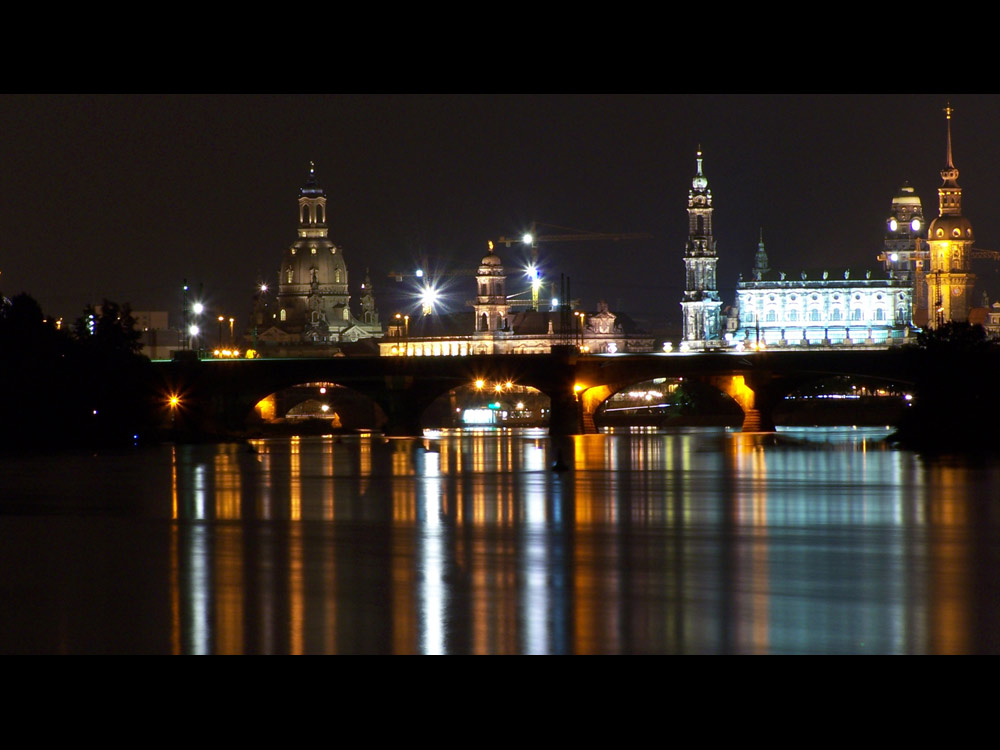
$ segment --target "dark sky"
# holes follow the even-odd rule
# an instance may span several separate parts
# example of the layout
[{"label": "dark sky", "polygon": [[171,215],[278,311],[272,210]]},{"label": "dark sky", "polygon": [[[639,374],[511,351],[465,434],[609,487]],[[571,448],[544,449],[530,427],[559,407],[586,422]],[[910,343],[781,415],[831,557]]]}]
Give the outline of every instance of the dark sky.
[{"label": "dark sky", "polygon": [[[134,309],[179,311],[182,280],[203,285],[209,306],[241,320],[248,314],[256,275],[275,281],[284,249],[295,240],[297,197],[311,159],[329,197],[330,238],[344,249],[355,302],[365,267],[370,267],[384,318],[396,310],[388,270],[410,268],[424,255],[457,268],[475,268],[490,239],[522,232],[532,220],[600,232],[649,232],[655,239],[625,242],[551,243],[539,251],[549,274],[570,276],[573,295],[591,310],[601,298],[656,327],[679,320],[686,221],[685,205],[700,142],[714,199],[720,291],[731,303],[738,272],[750,270],[761,225],[773,268],[832,265],[875,268],[892,197],[905,179],[915,186],[929,218],[937,215],[937,189],[945,159],[944,103],[954,105],[953,141],[966,215],[972,222],[980,248],[1000,250],[1000,215],[992,208],[1000,192],[1000,97],[977,95],[869,95],[738,95],[0,96],[0,289],[7,296],[26,290],[51,314],[75,318],[86,304],[106,298],[131,303]],[[460,309],[473,294],[472,281],[457,280],[450,299]],[[1000,273],[988,266],[977,268],[993,298],[1000,296]],[[508,268],[520,262],[520,249],[498,248]]]}]

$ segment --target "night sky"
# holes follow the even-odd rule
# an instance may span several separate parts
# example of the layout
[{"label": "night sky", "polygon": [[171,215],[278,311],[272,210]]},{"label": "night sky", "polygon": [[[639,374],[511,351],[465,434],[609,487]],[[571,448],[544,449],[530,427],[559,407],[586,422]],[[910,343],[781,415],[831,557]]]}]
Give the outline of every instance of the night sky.
[{"label": "night sky", "polygon": [[[26,290],[49,314],[75,318],[86,304],[109,298],[143,310],[179,312],[182,281],[203,287],[209,309],[245,320],[258,274],[274,284],[283,252],[296,239],[297,197],[312,159],[328,196],[330,236],[345,252],[354,303],[369,266],[383,320],[400,308],[403,285],[386,278],[389,270],[412,269],[422,257],[440,268],[475,269],[491,238],[520,234],[532,220],[598,232],[651,233],[653,240],[548,244],[539,250],[549,277],[570,276],[573,294],[590,310],[602,298],[653,328],[679,324],[688,195],[699,143],[714,200],[720,292],[731,304],[738,274],[751,268],[761,226],[773,268],[844,266],[876,268],[891,199],[905,179],[918,190],[928,220],[937,215],[937,189],[945,159],[945,102],[954,105],[953,144],[965,215],[971,220],[979,248],[1000,250],[1000,214],[993,209],[1000,192],[1000,96],[936,95],[757,96],[741,95],[4,96],[0,98],[0,289],[6,297]],[[465,309],[474,292],[471,278],[457,278],[448,298],[453,309]],[[975,266],[992,300],[1000,296],[1000,273],[989,264]],[[523,262],[522,249],[497,247],[510,269]],[[520,283],[512,270],[508,291]]]}]

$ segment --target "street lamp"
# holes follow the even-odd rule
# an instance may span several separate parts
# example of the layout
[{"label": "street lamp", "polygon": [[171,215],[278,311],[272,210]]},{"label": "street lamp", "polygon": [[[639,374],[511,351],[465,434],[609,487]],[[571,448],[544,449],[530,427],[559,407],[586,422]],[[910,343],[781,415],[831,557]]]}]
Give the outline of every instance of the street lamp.
[{"label": "street lamp", "polygon": [[219,324],[218,333],[218,345],[221,350],[222,345],[223,329],[223,325],[225,320],[225,316],[219,315],[217,319]]},{"label": "street lamp", "polygon": [[234,324],[235,320],[234,316],[229,318],[230,332],[230,343],[232,346],[235,342],[234,335]]}]

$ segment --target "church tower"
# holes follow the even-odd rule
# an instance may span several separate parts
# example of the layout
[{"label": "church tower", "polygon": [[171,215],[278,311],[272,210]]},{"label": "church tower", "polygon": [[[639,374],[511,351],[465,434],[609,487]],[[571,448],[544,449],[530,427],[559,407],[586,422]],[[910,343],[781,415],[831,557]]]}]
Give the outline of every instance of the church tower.
[{"label": "church tower", "polygon": [[953,164],[950,122],[953,110],[949,105],[945,109],[947,126],[947,166],[940,172],[943,181],[939,190],[939,217],[933,220],[928,228],[927,244],[929,248],[929,269],[926,275],[927,303],[929,308],[928,325],[933,328],[948,322],[966,322],[972,305],[972,292],[976,277],[970,270],[971,251],[974,238],[971,224],[961,213],[961,189],[957,181],[960,172]]},{"label": "church tower", "polygon": [[477,295],[475,305],[475,329],[477,334],[501,331],[507,328],[508,304],[505,292],[505,275],[500,258],[494,253],[491,241],[488,254],[483,257],[477,272]]},{"label": "church tower", "polygon": [[684,258],[686,277],[684,297],[681,303],[683,316],[683,337],[681,349],[704,349],[708,347],[721,345],[720,318],[721,299],[717,290],[716,273],[717,257],[712,228],[713,211],[711,191],[702,170],[702,153],[699,147],[696,158],[697,169],[688,198],[689,233]]},{"label": "church tower", "polygon": [[928,255],[928,247],[926,243],[927,231],[920,199],[911,185],[904,183],[892,201],[890,215],[886,221],[883,250],[878,257],[890,278],[907,282],[913,289],[913,321],[922,328],[927,322],[927,289],[926,278]]}]

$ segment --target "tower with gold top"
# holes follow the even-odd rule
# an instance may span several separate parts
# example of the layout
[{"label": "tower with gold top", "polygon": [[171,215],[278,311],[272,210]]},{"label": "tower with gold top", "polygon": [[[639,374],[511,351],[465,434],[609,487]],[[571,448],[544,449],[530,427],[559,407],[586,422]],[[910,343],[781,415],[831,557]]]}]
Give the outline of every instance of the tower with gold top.
[{"label": "tower with gold top", "polygon": [[967,321],[972,303],[972,293],[976,278],[970,269],[971,254],[974,238],[971,223],[961,213],[961,189],[958,183],[959,170],[953,164],[951,132],[951,117],[954,110],[948,105],[945,109],[947,128],[947,166],[941,170],[942,184],[939,190],[939,215],[928,227],[929,268],[925,277],[929,312],[928,325],[932,328],[951,322]]}]

